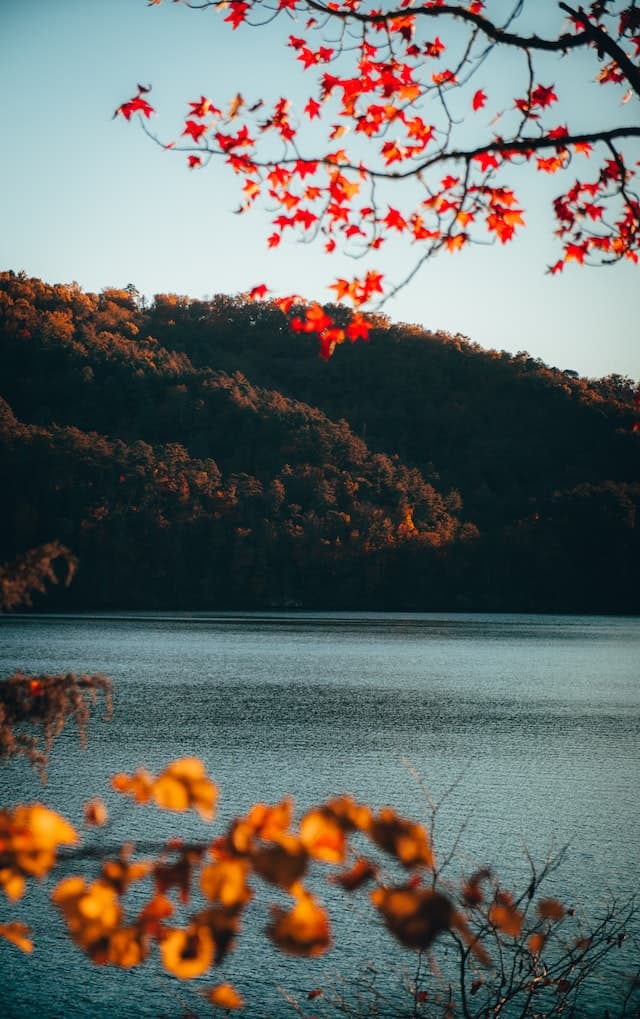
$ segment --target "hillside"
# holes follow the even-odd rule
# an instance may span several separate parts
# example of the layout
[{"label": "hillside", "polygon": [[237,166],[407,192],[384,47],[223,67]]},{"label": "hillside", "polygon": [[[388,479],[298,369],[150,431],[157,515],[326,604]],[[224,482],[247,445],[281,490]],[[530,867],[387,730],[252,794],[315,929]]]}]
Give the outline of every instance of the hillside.
[{"label": "hillside", "polygon": [[54,286],[20,275],[0,274],[0,446],[7,493],[1,507],[0,560],[9,560],[34,545],[57,538],[71,548],[81,563],[70,591],[55,593],[50,604],[68,608],[187,608],[283,607],[638,612],[640,474],[633,383],[616,376],[594,381],[548,367],[524,354],[484,351],[465,338],[440,335],[378,317],[371,342],[339,347],[330,362],[319,361],[313,340],[291,333],[279,309],[219,295],[208,302],[160,294],[147,308],[132,288],[84,294],[76,284]]}]

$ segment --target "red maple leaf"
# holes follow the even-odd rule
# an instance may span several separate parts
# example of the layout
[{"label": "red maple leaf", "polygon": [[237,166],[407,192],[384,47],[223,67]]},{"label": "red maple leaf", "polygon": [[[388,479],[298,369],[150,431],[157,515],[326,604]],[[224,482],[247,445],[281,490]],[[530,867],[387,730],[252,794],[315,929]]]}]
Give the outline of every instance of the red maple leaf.
[{"label": "red maple leaf", "polygon": [[495,154],[488,152],[483,152],[474,156],[473,159],[480,164],[482,172],[485,172],[489,169],[493,169],[498,168],[499,164]]},{"label": "red maple leaf", "polygon": [[191,116],[202,118],[210,114],[221,115],[221,110],[214,106],[210,100],[203,95],[198,102],[189,102]]},{"label": "red maple leaf", "polygon": [[290,310],[294,303],[295,303],[301,299],[297,295],[289,295],[275,300],[275,303],[285,315],[290,311]]},{"label": "red maple leaf", "polygon": [[193,120],[187,120],[185,123],[185,129],[182,133],[183,137],[185,135],[191,136],[195,143],[198,142],[202,135],[206,132],[207,128],[206,124],[200,124]]},{"label": "red maple leaf", "polygon": [[371,326],[362,315],[356,314],[346,328],[345,333],[347,337],[351,342],[356,342],[359,338],[368,342]]},{"label": "red maple leaf", "polygon": [[439,57],[446,48],[438,36],[434,41],[426,44],[424,48],[424,52],[426,56],[435,58]]},{"label": "red maple leaf", "polygon": [[554,85],[547,87],[540,85],[538,85],[532,93],[531,98],[532,103],[544,108],[559,100],[554,90]]},{"label": "red maple leaf", "polygon": [[475,92],[472,102],[472,107],[474,111],[481,109],[485,104],[487,100],[487,96],[483,90],[481,88]]},{"label": "red maple leaf", "polygon": [[382,274],[374,271],[370,271],[366,274],[365,281],[365,287],[367,298],[374,293],[383,293],[382,281],[384,277]]},{"label": "red maple leaf", "polygon": [[552,139],[560,139],[564,138],[569,134],[567,125],[560,125],[555,128],[548,131],[548,137]]},{"label": "red maple leaf", "polygon": [[315,174],[318,166],[317,161],[307,160],[297,160],[293,170],[302,180],[307,176]]},{"label": "red maple leaf", "polygon": [[229,5],[230,9],[230,12],[224,20],[227,22],[231,23],[233,30],[237,29],[242,22],[246,19],[247,13],[250,9],[250,4],[245,2],[242,0],[231,0]]},{"label": "red maple leaf", "polygon": [[441,179],[441,185],[443,189],[448,190],[456,186],[459,182],[460,178],[448,175]]},{"label": "red maple leaf", "polygon": [[319,118],[320,116],[320,110],[321,106],[314,98],[310,98],[304,108],[304,111],[310,119]]},{"label": "red maple leaf", "polygon": [[268,292],[268,288],[265,284],[261,284],[252,288],[248,296],[249,300],[253,301],[259,299],[264,298]]},{"label": "red maple leaf", "polygon": [[434,73],[432,76],[432,82],[438,86],[446,84],[454,84],[457,80],[455,73],[448,69],[441,72]]},{"label": "red maple leaf", "polygon": [[193,155],[189,155],[188,159],[188,163],[189,169],[193,169],[197,167],[202,165],[202,161],[200,157]]},{"label": "red maple leaf", "polygon": [[579,244],[571,243],[565,247],[565,261],[576,260],[580,265],[584,264],[584,260],[588,252],[588,247],[586,243]]},{"label": "red maple leaf", "polygon": [[400,212],[396,208],[389,207],[389,211],[382,221],[388,229],[394,228],[401,232],[404,231],[407,226],[407,222]]},{"label": "red maple leaf", "polygon": [[148,118],[155,110],[148,102],[139,95],[122,104],[115,112],[114,117],[120,114],[125,117],[126,120],[130,120],[131,116],[135,113],[139,113]]}]

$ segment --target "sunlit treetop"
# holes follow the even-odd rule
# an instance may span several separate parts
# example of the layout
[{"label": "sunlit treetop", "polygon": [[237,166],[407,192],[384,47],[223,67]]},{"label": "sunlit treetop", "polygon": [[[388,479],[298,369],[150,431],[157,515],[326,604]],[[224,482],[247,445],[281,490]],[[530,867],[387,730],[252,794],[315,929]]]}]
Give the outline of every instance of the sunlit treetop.
[{"label": "sunlit treetop", "polygon": [[[293,98],[197,96],[187,101],[182,131],[175,140],[157,138],[148,126],[153,112],[145,85],[116,111],[128,120],[135,116],[158,143],[182,153],[190,170],[204,169],[214,158],[224,161],[238,178],[242,214],[260,202],[268,214],[267,247],[274,248],[288,237],[322,244],[328,254],[338,250],[362,261],[362,269],[351,278],[337,278],[331,285],[337,301],[349,303],[357,312],[348,328],[339,328],[318,304],[298,312],[294,295],[280,300],[285,314],[293,308],[292,329],[318,334],[323,356],[329,356],[336,343],[368,336],[362,311],[376,307],[407,283],[426,261],[442,251],[455,252],[471,244],[509,243],[525,224],[524,204],[517,194],[520,167],[559,177],[552,208],[557,225],[550,274],[560,273],[568,263],[603,266],[625,260],[638,261],[640,213],[637,180],[640,151],[640,9],[634,3],[599,0],[585,7],[561,3],[446,3],[439,0],[374,4],[353,0],[325,3],[314,0],[230,0],[182,3],[191,8],[211,8],[231,30],[240,32],[278,22],[285,53],[308,74],[308,90]],[[375,267],[375,253],[398,237],[410,244],[405,270],[393,284]],[[251,296],[264,299],[269,293],[266,284],[257,284]],[[595,101],[584,102],[585,89],[598,88]]]}]

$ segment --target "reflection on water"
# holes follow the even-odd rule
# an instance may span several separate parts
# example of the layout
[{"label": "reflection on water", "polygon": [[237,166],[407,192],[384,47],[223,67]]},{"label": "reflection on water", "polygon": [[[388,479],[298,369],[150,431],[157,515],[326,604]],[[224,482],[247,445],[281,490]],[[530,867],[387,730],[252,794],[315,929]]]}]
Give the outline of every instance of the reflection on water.
[{"label": "reflection on water", "polygon": [[[144,764],[152,770],[185,753],[201,756],[222,789],[222,817],[227,818],[256,800],[271,802],[292,791],[300,807],[345,790],[375,805],[389,803],[417,818],[425,815],[425,795],[411,773],[415,769],[436,801],[457,781],[438,815],[438,842],[445,852],[464,823],[463,860],[490,863],[513,879],[523,873],[522,845],[541,858],[552,845],[570,843],[569,862],[559,880],[563,895],[587,904],[608,887],[620,895],[635,890],[640,838],[638,739],[640,727],[640,624],[639,620],[570,617],[262,613],[253,615],[119,614],[92,616],[27,616],[0,619],[0,667],[4,676],[13,670],[107,672],[115,682],[115,713],[108,726],[93,719],[84,755],[71,729],[62,734],[54,752],[45,799],[74,819],[86,797],[103,792],[112,773]],[[47,909],[35,922],[41,947],[32,960],[7,952],[10,990],[0,990],[0,1009],[11,1015],[110,1016],[181,1015],[172,980],[147,972],[96,976],[69,947]],[[254,932],[224,968],[223,978],[260,987],[265,1013],[286,1014],[271,990],[277,981],[303,989],[318,980],[313,964],[284,960],[265,951]],[[364,903],[349,909],[345,946],[323,965],[351,968],[375,954],[380,933],[369,921]],[[168,818],[119,804],[120,821],[134,838],[160,837],[175,829]],[[26,764],[0,770],[0,798],[5,804],[42,795]],[[384,941],[384,958],[405,959]],[[198,820],[189,823],[194,835],[203,834]],[[76,980],[89,981],[82,998]]]}]

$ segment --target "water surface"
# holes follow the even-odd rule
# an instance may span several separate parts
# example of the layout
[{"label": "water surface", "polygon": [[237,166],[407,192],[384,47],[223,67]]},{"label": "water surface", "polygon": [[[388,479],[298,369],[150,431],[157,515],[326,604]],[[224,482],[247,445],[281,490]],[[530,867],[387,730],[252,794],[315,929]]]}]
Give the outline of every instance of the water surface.
[{"label": "water surface", "polygon": [[[51,762],[45,800],[76,821],[86,798],[104,793],[112,773],[144,765],[153,772],[180,755],[201,756],[221,788],[223,821],[257,800],[272,802],[292,792],[300,809],[338,792],[349,792],[375,806],[389,803],[419,820],[428,816],[428,796],[439,803],[436,834],[440,854],[446,853],[464,825],[458,864],[489,863],[513,882],[526,876],[523,846],[539,860],[553,847],[569,844],[568,863],[549,888],[583,909],[612,892],[620,897],[635,891],[640,839],[638,802],[640,709],[640,620],[623,618],[391,614],[124,614],[0,618],[0,675],[19,668],[29,672],[105,672],[114,682],[114,718],[106,725],[92,718],[86,752],[81,752],[72,726],[58,738]],[[40,947],[30,960],[0,947],[10,977],[0,994],[0,1011],[13,1016],[174,1016],[196,1006],[185,987],[147,968],[128,974],[96,972],[68,945],[47,908],[33,924]],[[343,944],[322,964],[285,960],[266,951],[253,931],[219,976],[236,981],[253,1001],[257,987],[264,1014],[294,1014],[272,991],[278,980],[302,991],[316,985],[322,965],[345,971],[383,950],[400,967],[407,955],[388,949],[389,939],[376,927],[364,900],[349,907]],[[114,832],[141,839],[162,838],[177,828],[203,838],[205,825],[114,800]],[[0,801],[8,804],[43,797],[36,778],[24,762],[0,770]],[[19,909],[39,910],[37,889]],[[267,906],[258,902],[255,927]]]}]

